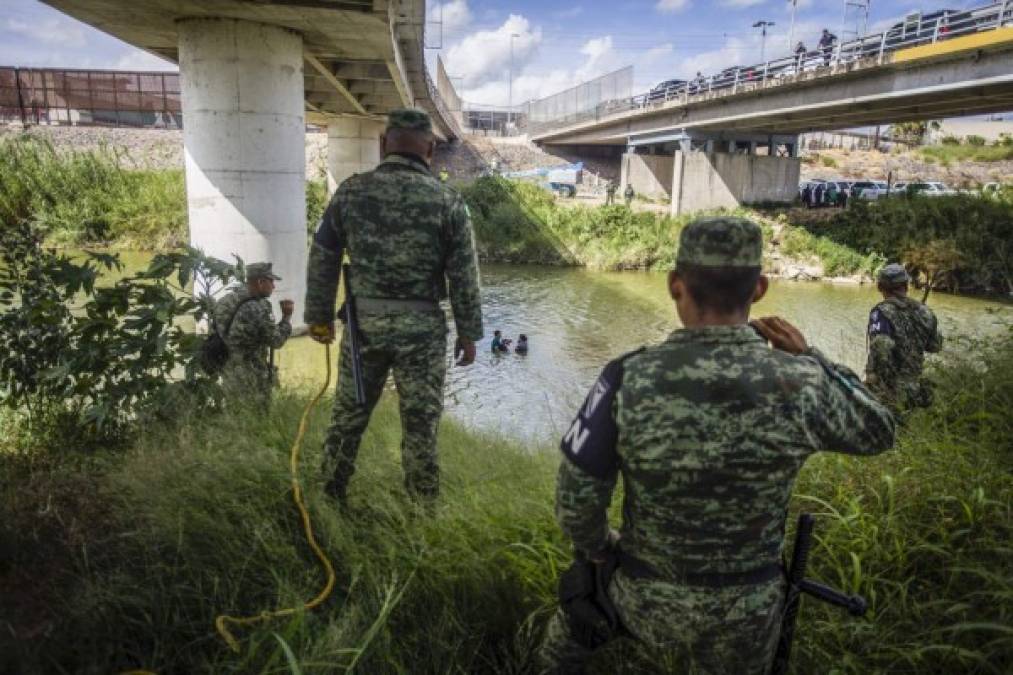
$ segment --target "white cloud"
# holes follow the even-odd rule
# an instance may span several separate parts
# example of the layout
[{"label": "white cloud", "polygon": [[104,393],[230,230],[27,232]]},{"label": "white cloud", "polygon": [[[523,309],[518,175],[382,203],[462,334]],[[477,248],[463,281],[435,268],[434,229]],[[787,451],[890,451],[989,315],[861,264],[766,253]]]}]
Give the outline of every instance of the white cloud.
[{"label": "white cloud", "polygon": [[665,57],[671,56],[674,52],[674,46],[670,42],[650,49],[637,59],[635,66],[649,67],[659,62]]},{"label": "white cloud", "polygon": [[463,89],[475,89],[490,82],[508,77],[511,63],[511,47],[513,58],[513,67],[515,75],[527,65],[535,55],[542,40],[542,30],[532,26],[524,16],[511,15],[499,28],[475,32],[448,49],[445,58],[449,72],[463,77]]},{"label": "white cloud", "polygon": [[14,18],[8,18],[2,26],[5,30],[39,42],[66,47],[84,47],[87,42],[83,26],[75,23],[58,18],[50,18],[39,21],[26,21]]},{"label": "white cloud", "polygon": [[435,3],[428,13],[430,22],[440,21],[442,15],[442,24],[445,31],[451,32],[459,30],[468,26],[472,20],[472,14],[468,4],[467,0],[450,0],[449,2],[439,3]]},{"label": "white cloud", "polygon": [[722,0],[721,4],[724,6],[734,8],[746,8],[764,4],[767,0]]},{"label": "white cloud", "polygon": [[690,6],[690,0],[659,0],[655,6],[655,9],[662,12],[671,13],[682,11]]}]

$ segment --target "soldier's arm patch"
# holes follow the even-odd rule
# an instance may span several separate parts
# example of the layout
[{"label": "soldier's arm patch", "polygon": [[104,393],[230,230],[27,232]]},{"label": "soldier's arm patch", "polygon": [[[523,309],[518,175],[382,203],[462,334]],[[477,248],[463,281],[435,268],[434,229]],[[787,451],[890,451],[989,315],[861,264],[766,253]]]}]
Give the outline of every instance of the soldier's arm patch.
[{"label": "soldier's arm patch", "polygon": [[890,337],[894,337],[894,327],[889,319],[879,308],[874,308],[870,314],[868,330],[868,335],[870,339],[880,335],[884,335]]},{"label": "soldier's arm patch", "polygon": [[608,364],[592,387],[576,417],[561,442],[560,448],[565,457],[574,465],[595,478],[606,479],[613,477],[618,470],[619,460],[617,451],[618,429],[613,413],[613,404],[621,386],[623,373],[623,359],[618,359]]}]

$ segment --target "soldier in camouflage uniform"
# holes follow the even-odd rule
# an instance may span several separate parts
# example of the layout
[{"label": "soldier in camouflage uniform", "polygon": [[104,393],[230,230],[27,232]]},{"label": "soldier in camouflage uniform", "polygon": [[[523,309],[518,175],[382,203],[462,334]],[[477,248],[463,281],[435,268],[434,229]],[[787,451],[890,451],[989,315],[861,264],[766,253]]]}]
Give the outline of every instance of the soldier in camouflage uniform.
[{"label": "soldier in camouflage uniform", "polygon": [[932,389],[922,377],[925,352],[937,353],[942,349],[942,338],[935,315],[927,306],[907,296],[910,278],[904,267],[898,264],[885,265],[879,274],[877,286],[884,299],[870,313],[868,328],[868,357],[866,369],[866,382],[870,389],[889,405],[897,410],[930,405],[932,401]]},{"label": "soldier in camouflage uniform", "polygon": [[282,319],[276,325],[269,299],[279,277],[273,274],[272,263],[251,263],[245,267],[246,285],[231,292],[216,304],[214,312],[214,325],[229,349],[229,356],[222,373],[227,387],[232,390],[254,392],[269,396],[274,382],[274,375],[269,357],[270,350],[282,347],[292,331],[290,320],[294,307],[292,300],[281,300]]},{"label": "soldier in camouflage uniform", "polygon": [[436,437],[443,406],[447,324],[438,300],[446,296],[447,282],[458,336],[459,365],[469,365],[475,358],[475,342],[482,338],[479,272],[469,212],[460,194],[433,176],[429,167],[435,146],[430,119],[424,112],[411,109],[392,111],[381,144],[384,159],[375,170],[352,176],[340,185],[325,212],[314,239],[309,258],[305,319],[315,340],[326,343],[334,337],[335,300],[343,256],[347,251],[351,267],[351,288],[357,304],[366,405],[357,405],[347,338],[343,339],[332,421],[324,448],[336,466],[327,488],[328,493],[344,503],[362,435],[391,370],[399,396],[403,432],[402,461],[408,493],[431,502],[440,489]]},{"label": "soldier in camouflage uniform", "polygon": [[[780,563],[788,504],[797,474],[808,457],[820,449],[869,456],[892,447],[895,420],[849,369],[829,361],[784,320],[774,317],[747,323],[750,308],[767,290],[767,278],[761,275],[760,227],[748,220],[722,217],[696,220],[683,230],[675,268],[667,282],[683,325],[660,344],[640,349],[607,364],[561,444],[563,456],[558,476],[556,514],[564,534],[572,540],[577,560],[593,560],[600,569],[618,559],[618,568],[603,592],[618,618],[619,629],[602,639],[590,639],[578,612],[560,610],[550,623],[540,655],[544,672],[580,672],[595,648],[612,637],[631,636],[650,647],[672,653],[684,672],[764,674],[772,663],[786,588]],[[610,531],[607,511],[620,474],[625,486],[621,532]]]}]

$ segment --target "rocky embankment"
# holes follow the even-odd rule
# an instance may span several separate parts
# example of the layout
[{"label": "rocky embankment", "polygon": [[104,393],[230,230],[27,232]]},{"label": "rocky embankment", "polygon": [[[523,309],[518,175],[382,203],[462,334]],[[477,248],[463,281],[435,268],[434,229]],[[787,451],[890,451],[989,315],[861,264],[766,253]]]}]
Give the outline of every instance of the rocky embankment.
[{"label": "rocky embankment", "polygon": [[894,181],[910,181],[914,180],[943,182],[953,188],[974,188],[989,182],[1013,183],[1013,161],[983,162],[960,161],[947,166],[936,161],[929,161],[915,150],[898,152],[823,150],[804,155],[801,176],[803,180],[815,178],[832,179],[837,178],[886,180],[891,173]]}]

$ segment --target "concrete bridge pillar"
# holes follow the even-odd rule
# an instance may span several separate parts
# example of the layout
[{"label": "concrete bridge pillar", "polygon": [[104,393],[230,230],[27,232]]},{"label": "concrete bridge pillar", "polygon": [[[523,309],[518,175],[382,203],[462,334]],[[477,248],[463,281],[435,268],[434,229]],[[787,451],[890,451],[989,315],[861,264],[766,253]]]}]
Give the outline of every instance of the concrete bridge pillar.
[{"label": "concrete bridge pillar", "polygon": [[796,198],[800,172],[800,162],[797,158],[713,152],[687,151],[676,151],[674,159],[671,213],[677,215],[721,207],[732,209],[744,204],[759,203],[788,203]]},{"label": "concrete bridge pillar", "polygon": [[383,122],[362,118],[340,117],[331,121],[328,125],[328,137],[327,168],[329,193],[333,193],[341,182],[354,174],[372,170],[380,163],[380,136],[386,127]]},{"label": "concrete bridge pillar", "polygon": [[274,298],[290,298],[296,302],[295,321],[301,321],[306,269],[305,138],[302,37],[289,29],[236,19],[203,18],[178,20],[186,180],[191,244],[220,259],[231,260],[233,253],[247,262],[270,261],[281,278]]}]

